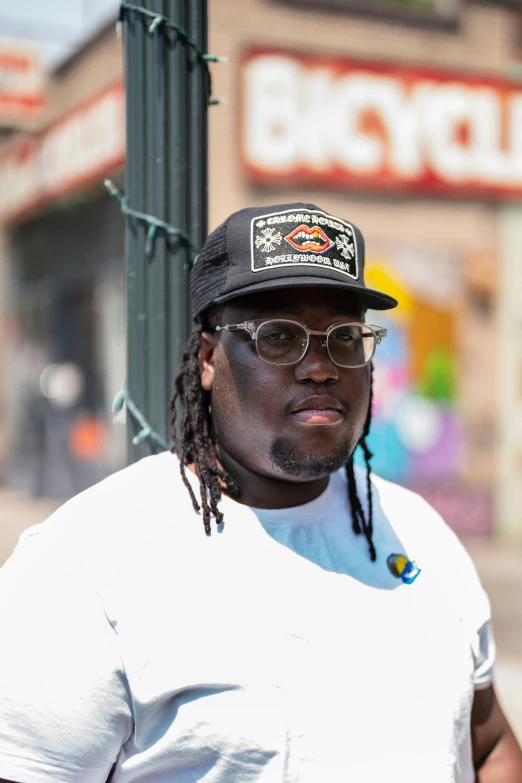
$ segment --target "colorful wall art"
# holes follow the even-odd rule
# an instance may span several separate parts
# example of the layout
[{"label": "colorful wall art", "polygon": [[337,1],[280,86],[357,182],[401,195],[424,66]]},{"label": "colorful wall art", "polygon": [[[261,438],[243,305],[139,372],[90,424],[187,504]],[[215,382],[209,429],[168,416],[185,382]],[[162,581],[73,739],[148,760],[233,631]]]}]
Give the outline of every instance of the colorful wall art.
[{"label": "colorful wall art", "polygon": [[461,287],[459,259],[448,254],[401,249],[371,256],[367,260],[366,285],[391,293],[401,303],[395,311],[367,313],[367,321],[387,328],[389,334],[379,347],[374,364],[374,400],[370,447],[374,454],[372,465],[377,474],[415,489],[434,504],[452,526],[462,533],[487,533],[491,528],[491,497],[487,489],[481,497],[467,487],[461,478],[462,448],[465,425],[461,411],[457,373],[458,353],[458,298]]}]

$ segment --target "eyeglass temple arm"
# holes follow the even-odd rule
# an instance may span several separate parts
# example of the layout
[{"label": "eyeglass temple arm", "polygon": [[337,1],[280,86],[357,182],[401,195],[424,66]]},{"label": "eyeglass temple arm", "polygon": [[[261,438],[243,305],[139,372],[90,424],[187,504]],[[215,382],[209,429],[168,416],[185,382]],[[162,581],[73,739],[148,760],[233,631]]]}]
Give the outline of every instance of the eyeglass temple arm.
[{"label": "eyeglass temple arm", "polygon": [[[371,325],[370,325],[375,335],[377,344],[381,344],[380,343],[387,335],[387,329],[383,327],[379,327]],[[362,335],[365,336],[371,336],[369,335]]]},{"label": "eyeglass temple arm", "polygon": [[216,326],[216,331],[225,331],[244,330],[249,332],[254,339],[255,327],[253,322],[243,322],[236,324],[227,324],[223,326]]}]

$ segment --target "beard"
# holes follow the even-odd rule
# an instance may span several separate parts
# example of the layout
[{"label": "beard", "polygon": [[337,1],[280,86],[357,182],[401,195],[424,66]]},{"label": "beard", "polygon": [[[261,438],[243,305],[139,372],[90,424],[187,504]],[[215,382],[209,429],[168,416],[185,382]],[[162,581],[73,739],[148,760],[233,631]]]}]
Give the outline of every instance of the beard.
[{"label": "beard", "polygon": [[273,464],[287,476],[306,480],[323,477],[332,474],[348,463],[353,451],[352,442],[346,441],[335,453],[322,456],[304,453],[295,449],[289,440],[281,437],[273,441],[270,451],[270,457]]}]

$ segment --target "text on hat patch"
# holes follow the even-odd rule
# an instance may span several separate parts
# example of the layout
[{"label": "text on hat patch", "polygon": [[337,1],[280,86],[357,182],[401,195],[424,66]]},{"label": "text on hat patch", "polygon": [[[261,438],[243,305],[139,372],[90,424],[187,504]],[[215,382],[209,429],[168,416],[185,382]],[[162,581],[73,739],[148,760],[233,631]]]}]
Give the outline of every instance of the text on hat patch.
[{"label": "text on hat patch", "polygon": [[[251,220],[251,246],[252,272],[260,272],[284,266],[311,266],[328,270],[358,280],[359,270],[358,266],[357,245],[353,229],[350,224],[321,211],[299,212],[291,209],[280,212],[259,216]],[[285,245],[289,245],[293,252],[285,252]]]}]

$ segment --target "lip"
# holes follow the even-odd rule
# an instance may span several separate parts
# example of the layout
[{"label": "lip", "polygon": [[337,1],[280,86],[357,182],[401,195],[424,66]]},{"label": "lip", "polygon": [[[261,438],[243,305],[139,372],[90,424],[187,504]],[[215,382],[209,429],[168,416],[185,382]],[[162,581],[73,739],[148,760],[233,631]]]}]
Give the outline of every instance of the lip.
[{"label": "lip", "polygon": [[338,423],[344,418],[345,410],[344,406],[336,399],[332,397],[316,395],[308,398],[291,409],[290,414],[298,421],[310,425],[330,425]]},{"label": "lip", "polygon": [[320,253],[325,251],[332,247],[333,243],[321,228],[318,226],[309,227],[302,224],[285,237],[285,240],[296,249],[300,251],[311,251],[316,253]]},{"label": "lip", "polygon": [[306,410],[298,411],[292,414],[295,419],[307,425],[330,425],[339,423],[343,418],[342,414],[338,411],[330,409],[326,410],[320,409],[308,409]]}]

